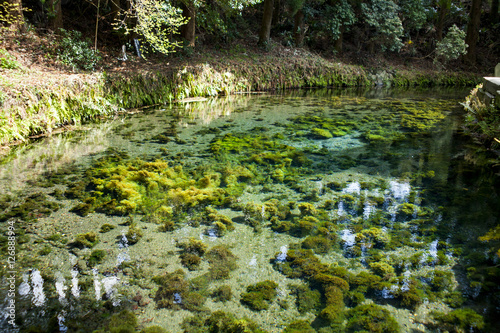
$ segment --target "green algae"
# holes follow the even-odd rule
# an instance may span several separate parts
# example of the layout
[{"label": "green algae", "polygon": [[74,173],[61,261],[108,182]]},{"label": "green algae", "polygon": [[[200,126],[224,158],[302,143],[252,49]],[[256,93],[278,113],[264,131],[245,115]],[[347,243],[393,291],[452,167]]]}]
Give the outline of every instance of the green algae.
[{"label": "green algae", "polygon": [[84,247],[91,248],[95,246],[99,241],[99,239],[98,235],[94,232],[90,232],[86,233],[78,234],[73,242],[74,246],[83,248]]},{"label": "green algae", "polygon": [[259,328],[257,324],[250,320],[245,318],[238,319],[232,314],[221,311],[216,311],[206,316],[189,317],[185,319],[182,324],[182,328],[186,333],[190,332],[194,333],[215,332],[225,333],[236,332],[261,333],[266,332]]},{"label": "green algae", "polygon": [[446,314],[442,313],[433,313],[434,318],[438,323],[437,327],[442,327],[450,332],[480,332],[485,326],[483,317],[470,308],[464,308],[460,309],[454,310]]},{"label": "green algae", "polygon": [[227,285],[222,285],[216,289],[211,293],[211,297],[217,302],[226,302],[231,300],[233,296],[233,294],[231,286]]},{"label": "green algae", "polygon": [[368,304],[364,305],[360,305],[348,311],[347,331],[350,332],[361,332],[359,331],[378,333],[396,333],[401,331],[397,323],[388,310],[376,304]]},{"label": "green algae", "polygon": [[278,284],[273,281],[268,280],[247,286],[246,292],[241,295],[241,302],[252,310],[257,311],[268,309],[270,305],[277,296],[277,290]]}]

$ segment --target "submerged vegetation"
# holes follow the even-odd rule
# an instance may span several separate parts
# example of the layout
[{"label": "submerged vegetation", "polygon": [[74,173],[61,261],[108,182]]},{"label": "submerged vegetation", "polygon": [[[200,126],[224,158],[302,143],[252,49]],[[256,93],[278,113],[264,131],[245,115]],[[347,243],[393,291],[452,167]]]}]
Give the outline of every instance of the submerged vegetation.
[{"label": "submerged vegetation", "polygon": [[[441,165],[443,146],[450,155],[447,123],[455,105],[453,99],[376,99],[330,96],[301,99],[277,97],[258,99],[251,111],[231,114],[202,127],[174,112],[159,111],[126,120],[108,133],[127,143],[85,157],[85,163],[45,173],[29,182],[34,190],[22,199],[9,195],[1,196],[2,222],[17,221],[19,228],[18,244],[20,253],[35,251],[41,256],[22,255],[18,263],[31,283],[41,274],[48,302],[57,312],[76,297],[85,300],[77,312],[85,316],[86,309],[105,308],[94,320],[102,331],[161,332],[166,322],[156,321],[150,323],[143,313],[160,312],[176,320],[169,330],[191,332],[218,332],[279,330],[285,332],[401,332],[405,326],[424,330],[479,331],[489,328],[498,289],[496,260],[498,232],[490,227],[495,215],[483,199],[481,208],[485,224],[471,231],[466,224],[475,219],[455,208],[476,201],[474,186],[456,189],[451,181],[458,171]],[[51,272],[43,262],[70,255],[72,259],[65,264],[71,275]],[[290,108],[290,113],[266,113],[262,106],[283,105],[283,98]],[[46,286],[67,284],[77,277],[80,294]],[[412,322],[404,315],[437,310],[432,316],[415,316]],[[22,315],[28,321],[44,306]],[[479,302],[478,294],[492,304],[492,308]],[[33,298],[23,300],[22,306],[32,306]],[[67,324],[81,319],[76,313]],[[123,133],[136,132],[135,136],[124,138]]]}]

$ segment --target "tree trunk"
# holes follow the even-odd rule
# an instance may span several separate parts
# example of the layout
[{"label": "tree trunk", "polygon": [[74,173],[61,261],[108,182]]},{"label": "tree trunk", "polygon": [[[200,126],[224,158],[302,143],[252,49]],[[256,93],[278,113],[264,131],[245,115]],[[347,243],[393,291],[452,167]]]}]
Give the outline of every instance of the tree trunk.
[{"label": "tree trunk", "polygon": [[436,26],[436,31],[437,39],[438,41],[442,41],[443,35],[443,30],[446,16],[451,6],[451,1],[447,0],[441,0],[439,1],[438,2],[439,7],[438,20]]},{"label": "tree trunk", "polygon": [[468,46],[468,50],[465,59],[471,64],[476,64],[476,45],[478,41],[479,37],[479,33],[481,10],[481,0],[473,0],[471,10],[469,15],[470,19],[467,26],[467,33],[465,42]]},{"label": "tree trunk", "polygon": [[25,32],[26,29],[24,21],[24,17],[22,7],[22,1],[20,0],[6,0],[9,5],[9,12],[8,14],[10,17],[8,22],[10,30],[16,30],[20,32]]},{"label": "tree trunk", "polygon": [[295,44],[298,47],[302,47],[304,39],[305,34],[304,27],[304,14],[302,10],[302,9],[297,11],[294,18],[294,28],[293,33]]},{"label": "tree trunk", "polygon": [[258,44],[262,46],[266,45],[268,43],[270,36],[271,25],[273,16],[274,0],[264,0],[264,5],[263,18],[261,28],[259,35],[259,40]]},{"label": "tree trunk", "polygon": [[63,28],[63,19],[61,5],[62,0],[48,0],[47,3],[48,8],[49,28],[55,31],[57,31],[62,28]]},{"label": "tree trunk", "polygon": [[335,42],[334,47],[336,51],[338,54],[342,54],[342,50],[343,38],[344,31],[345,29],[343,25],[340,28],[340,33],[339,37]]},{"label": "tree trunk", "polygon": [[181,7],[183,11],[183,16],[188,19],[187,23],[181,27],[181,37],[186,40],[187,46],[191,47],[195,47],[195,17],[196,15],[194,3],[191,1],[186,1],[188,2],[183,2]]},{"label": "tree trunk", "polygon": [[495,24],[499,22],[499,0],[492,0],[492,3],[490,15],[490,20],[491,24]]}]

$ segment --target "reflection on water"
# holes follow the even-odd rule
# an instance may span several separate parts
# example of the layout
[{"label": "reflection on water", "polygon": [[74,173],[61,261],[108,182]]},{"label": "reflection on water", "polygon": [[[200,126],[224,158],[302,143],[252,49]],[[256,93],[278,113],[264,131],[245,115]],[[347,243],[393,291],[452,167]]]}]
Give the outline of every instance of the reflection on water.
[{"label": "reflection on water", "polygon": [[[474,167],[457,158],[461,143],[457,135],[456,98],[451,91],[436,97],[428,92],[401,95],[397,92],[296,91],[287,96],[232,96],[121,117],[82,132],[57,136],[20,148],[1,164],[3,223],[15,222],[18,235],[17,272],[17,315],[23,328],[67,331],[119,330],[128,315],[140,320],[129,332],[157,324],[172,332],[209,331],[215,313],[232,325],[245,317],[266,331],[279,332],[298,319],[320,332],[356,329],[350,326],[352,311],[373,303],[390,312],[402,332],[451,331],[459,326],[475,332],[481,329],[480,313],[490,322],[496,288],[491,283],[498,275],[489,263],[498,259],[485,244],[476,240],[498,222],[498,209],[493,198],[498,179],[483,175],[479,184]],[[432,312],[449,313],[471,310],[468,321],[455,324],[434,316]],[[38,193],[40,200],[22,206],[23,198]],[[4,318],[2,327],[10,327]]]}]

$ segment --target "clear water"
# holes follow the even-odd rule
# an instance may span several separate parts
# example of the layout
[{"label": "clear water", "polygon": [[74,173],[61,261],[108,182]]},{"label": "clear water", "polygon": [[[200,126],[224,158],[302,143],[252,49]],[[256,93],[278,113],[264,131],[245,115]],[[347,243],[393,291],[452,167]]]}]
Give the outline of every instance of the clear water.
[{"label": "clear water", "polygon": [[[245,95],[123,115],[79,131],[66,133],[14,148],[0,166],[3,217],[2,280],[2,328],[24,331],[37,326],[41,331],[82,332],[116,329],[116,314],[127,308],[137,317],[136,331],[156,324],[172,332],[208,331],[207,326],[181,324],[194,315],[208,323],[209,314],[219,310],[252,321],[263,330],[279,333],[295,320],[306,320],[318,331],[356,330],[352,323],[355,305],[375,303],[388,310],[402,332],[422,332],[449,329],[452,324],[434,319],[433,311],[445,313],[469,307],[485,317],[487,331],[493,327],[492,317],[498,310],[498,260],[492,244],[477,240],[498,223],[498,178],[490,167],[481,166],[484,159],[459,134],[460,106],[467,91],[405,91],[321,91],[295,92],[284,95]],[[343,290],[337,319],[329,319],[324,311],[330,301],[326,293],[331,282],[321,282],[315,270],[347,281],[350,290]],[[276,282],[275,294],[261,311],[243,300],[248,286],[267,280]],[[226,275],[214,277],[210,250],[224,244],[237,259]],[[294,253],[311,249],[305,263],[320,260],[313,273],[291,259]],[[309,307],[299,303],[305,296],[296,291],[302,285],[322,295]],[[15,263],[9,262],[8,227],[16,233]],[[222,302],[213,293],[222,285],[231,287],[232,297]],[[206,245],[204,254],[186,246],[191,238]],[[94,232],[99,241],[77,242],[78,235]],[[186,253],[202,257],[199,263],[187,268]],[[377,280],[369,285],[359,282],[363,271]],[[15,300],[15,329],[11,324],[10,299]],[[91,204],[87,213],[73,208],[83,203]],[[186,286],[171,277],[179,269]],[[473,319],[464,329],[479,330]],[[7,287],[14,282],[14,298]],[[104,224],[115,227],[102,233]],[[59,204],[58,210],[50,202]]]}]

